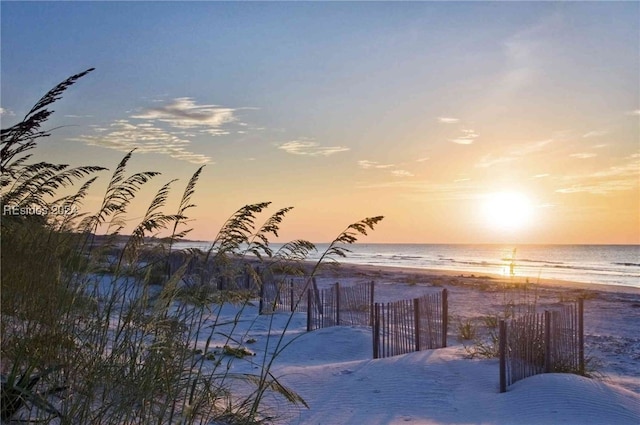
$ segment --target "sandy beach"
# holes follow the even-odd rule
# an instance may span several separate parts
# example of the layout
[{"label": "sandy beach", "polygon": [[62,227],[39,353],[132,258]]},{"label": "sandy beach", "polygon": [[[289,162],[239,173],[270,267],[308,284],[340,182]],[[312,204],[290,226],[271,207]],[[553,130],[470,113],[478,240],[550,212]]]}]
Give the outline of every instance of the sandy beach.
[{"label": "sandy beach", "polygon": [[[373,360],[371,350],[371,328],[338,326],[305,332],[305,313],[294,313],[285,338],[290,344],[277,358],[272,372],[305,399],[310,409],[277,404],[278,423],[297,424],[389,424],[404,423],[429,424],[466,423],[503,424],[636,424],[640,419],[640,352],[640,291],[633,288],[594,285],[546,280],[535,284],[527,284],[516,277],[512,279],[428,270],[343,264],[321,270],[316,279],[320,288],[339,282],[344,285],[375,281],[375,301],[382,302],[411,298],[447,287],[449,294],[449,312],[448,347]],[[498,392],[499,373],[497,358],[470,357],[469,350],[475,341],[459,339],[458,323],[469,322],[477,326],[479,339],[484,335],[483,317],[501,314],[506,303],[536,302],[540,309],[579,298],[585,298],[585,345],[591,378],[565,374],[546,374],[534,376],[515,383],[503,395]],[[257,356],[246,364],[241,362],[233,365],[239,371],[254,370],[264,352],[270,353],[266,340],[285,324],[290,313],[279,312],[260,316],[247,331],[247,337],[257,341],[250,346]],[[226,307],[222,310],[231,317],[236,311]],[[245,313],[250,317],[256,311],[250,310]]]},{"label": "sandy beach", "polygon": [[372,281],[376,283],[376,301],[383,302],[416,297],[434,287],[449,289],[449,314],[452,319],[449,326],[449,345],[458,344],[456,326],[460,321],[473,320],[480,326],[483,317],[503,313],[505,301],[518,304],[535,302],[540,310],[563,301],[570,301],[585,298],[585,346],[587,355],[591,355],[598,364],[598,370],[610,380],[616,381],[627,388],[640,393],[640,339],[638,332],[640,328],[640,290],[636,288],[545,279],[539,279],[534,283],[525,278],[516,276],[507,278],[497,275],[483,275],[465,274],[458,271],[449,271],[394,267],[384,267],[361,265],[342,264],[325,269],[318,278],[319,285],[327,285],[337,282],[348,284]]},{"label": "sandy beach", "polygon": [[[281,312],[259,314],[259,299],[209,304],[192,338],[194,357],[202,356],[204,375],[223,368],[233,376],[259,376],[273,358],[269,371],[283,385],[295,392],[308,405],[293,404],[274,393],[268,393],[261,406],[262,423],[273,425],[385,425],[409,423],[423,425],[471,424],[512,425],[601,424],[636,425],[640,419],[640,289],[544,280],[535,284],[519,277],[479,276],[452,271],[354,265],[344,264],[320,268],[316,276],[318,287],[325,288],[338,282],[344,286],[375,282],[374,302],[386,302],[411,299],[446,288],[448,292],[448,318],[447,347],[374,359],[372,349],[373,334],[370,326],[333,326],[307,332],[307,313]],[[588,377],[569,374],[551,373],[533,376],[514,383],[502,394],[499,387],[499,360],[494,357],[472,356],[475,345],[489,334],[486,317],[504,316],[507,306],[516,312],[526,304],[535,303],[539,310],[584,298],[586,369]],[[109,294],[119,293],[134,296],[143,288],[140,283],[103,274],[95,276],[95,295],[109,299]],[[228,384],[234,397],[244,398],[254,390],[241,379]],[[461,339],[460,324],[468,324],[475,329],[476,337]],[[239,357],[229,354],[227,345],[246,354]],[[155,293],[163,289],[157,284],[151,288]],[[231,423],[213,421],[215,425]]]}]

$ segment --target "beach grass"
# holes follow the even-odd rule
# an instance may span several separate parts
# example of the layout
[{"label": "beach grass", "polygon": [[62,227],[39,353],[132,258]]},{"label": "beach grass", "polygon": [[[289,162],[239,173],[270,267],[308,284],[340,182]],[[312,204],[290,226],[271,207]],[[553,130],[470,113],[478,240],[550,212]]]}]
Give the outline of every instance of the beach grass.
[{"label": "beach grass", "polygon": [[[97,167],[76,167],[46,163],[26,164],[38,140],[49,135],[40,129],[52,112],[48,109],[65,91],[93,69],[68,78],[45,95],[18,125],[2,130],[2,205],[26,214],[4,215],[2,222],[2,419],[98,423],[194,423],[221,418],[239,423],[257,423],[261,414],[259,397],[267,391],[278,393],[293,403],[304,402],[270,375],[234,375],[223,361],[214,362],[212,342],[220,308],[227,302],[248,306],[248,297],[213,290],[204,279],[190,291],[179,285],[186,269],[182,267],[166,276],[164,266],[173,244],[188,234],[186,211],[194,206],[190,201],[202,168],[197,170],[185,189],[176,215],[163,213],[173,180],[158,189],[144,216],[121,247],[117,247],[129,203],[160,173],[153,171],[126,174],[133,152],[129,152],[115,168],[98,211],[90,215],[80,211],[81,204],[95,178],[90,176],[104,169]],[[240,244],[249,242],[254,253],[261,251],[269,257],[267,234],[277,234],[278,226],[287,210],[279,211],[254,233],[256,216],[270,204],[264,203],[244,206],[224,225],[206,256],[225,266],[220,272],[230,276],[239,272],[228,258],[238,253]],[[226,338],[222,356],[240,357],[233,330]],[[151,247],[145,244],[145,237],[169,229],[171,235]],[[232,390],[238,382],[258,387],[246,397]],[[75,195],[56,198],[57,193],[76,182],[82,185]],[[64,204],[66,216],[37,213],[51,211]],[[100,243],[94,243],[99,230],[106,232]],[[204,348],[197,347],[204,337]]]},{"label": "beach grass", "polygon": [[[191,201],[203,167],[198,168],[186,185],[175,213],[164,212],[176,181],[165,182],[155,193],[144,215],[128,236],[123,236],[129,204],[161,174],[156,171],[127,173],[134,151],[128,152],[114,169],[97,212],[82,212],[82,203],[103,167],[84,166],[73,168],[60,164],[27,163],[39,140],[49,135],[40,129],[52,113],[48,108],[70,87],[94,70],[90,69],[65,80],[42,97],[20,123],[2,130],[2,298],[1,351],[2,395],[1,416],[3,421],[37,421],[41,423],[93,423],[108,424],[195,423],[256,424],[279,415],[263,406],[264,397],[278,397],[294,405],[307,405],[299,395],[279,382],[272,372],[273,362],[290,343],[283,340],[288,324],[272,333],[270,323],[267,339],[273,339],[273,351],[257,361],[258,373],[235,373],[231,363],[256,356],[246,346],[248,329],[239,320],[256,295],[249,290],[220,290],[217,281],[232,281],[246,273],[261,286],[261,276],[243,258],[255,258],[267,275],[270,268],[298,274],[303,268],[298,265],[315,246],[308,241],[295,240],[274,253],[269,244],[291,207],[281,208],[259,224],[271,202],[244,205],[228,218],[207,251],[189,250],[183,253],[181,266],[172,270],[170,260],[174,245],[189,233],[187,212],[195,206]],[[335,262],[349,251],[346,247],[371,230],[383,217],[370,217],[347,226],[313,265],[307,277],[307,286],[324,263]],[[233,321],[221,321],[221,313],[226,304],[238,309]],[[74,185],[81,185],[75,194],[62,196],[58,193]],[[198,269],[186,271],[193,262],[203,265]],[[167,236],[148,240],[164,232]]]}]

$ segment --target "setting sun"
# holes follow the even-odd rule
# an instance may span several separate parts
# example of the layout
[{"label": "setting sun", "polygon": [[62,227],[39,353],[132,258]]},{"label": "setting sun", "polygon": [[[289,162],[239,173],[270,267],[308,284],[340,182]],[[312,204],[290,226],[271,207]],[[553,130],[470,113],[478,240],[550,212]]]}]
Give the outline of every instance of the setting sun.
[{"label": "setting sun", "polygon": [[[640,244],[640,107],[638,2],[527,2],[520,4],[425,2],[256,2],[201,2],[182,8],[179,2],[2,2],[1,120],[4,128],[17,124],[47,89],[88,68],[96,68],[62,98],[48,121],[51,135],[33,156],[33,161],[112,169],[132,150],[131,173],[147,170],[162,173],[145,184],[143,196],[130,204],[131,217],[144,217],[153,194],[168,181],[177,193],[167,201],[173,203],[197,169],[204,165],[193,201],[190,239],[213,240],[232,212],[249,203],[269,201],[272,209],[296,207],[277,236],[278,243],[301,239],[328,243],[344,225],[362,217],[384,215],[388,220],[366,239],[368,243],[505,244]],[[104,170],[82,206],[89,212],[99,210],[110,173]],[[132,232],[137,222],[131,218],[121,232]],[[163,28],[189,28],[185,31],[167,31]]]},{"label": "setting sun", "polygon": [[532,204],[528,197],[521,193],[515,192],[499,192],[487,195],[484,204],[484,212],[486,221],[490,227],[496,230],[515,231],[525,228],[529,225],[533,217],[532,210]]}]

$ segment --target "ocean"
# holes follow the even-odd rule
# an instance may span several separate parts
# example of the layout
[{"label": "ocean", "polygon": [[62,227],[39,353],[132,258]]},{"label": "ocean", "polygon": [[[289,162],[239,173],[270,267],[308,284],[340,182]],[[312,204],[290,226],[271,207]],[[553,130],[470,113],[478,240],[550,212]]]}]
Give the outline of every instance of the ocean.
[{"label": "ocean", "polygon": [[[345,246],[351,251],[346,258],[337,258],[342,263],[459,271],[466,274],[493,274],[529,278],[533,283],[537,278],[546,279],[555,279],[596,284],[604,284],[626,286],[640,288],[640,245],[520,245],[516,246],[500,245],[428,244],[359,244]],[[211,244],[194,242],[180,242],[175,248],[195,247],[206,250]],[[327,248],[329,244],[316,244],[318,251],[309,256],[309,260],[317,259]],[[283,244],[272,244],[272,249],[277,250]]]}]

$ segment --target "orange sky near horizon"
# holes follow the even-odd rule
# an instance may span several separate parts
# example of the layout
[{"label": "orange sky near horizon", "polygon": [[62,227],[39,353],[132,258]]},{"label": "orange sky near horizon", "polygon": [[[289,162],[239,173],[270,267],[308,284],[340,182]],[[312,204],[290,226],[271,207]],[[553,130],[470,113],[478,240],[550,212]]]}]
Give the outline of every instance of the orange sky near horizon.
[{"label": "orange sky near horizon", "polygon": [[[57,130],[37,148],[34,159],[78,165],[99,165],[113,169],[127,151],[136,148],[128,172],[161,171],[133,202],[128,215],[132,227],[142,216],[152,196],[165,182],[177,178],[166,213],[173,213],[186,182],[199,166],[206,164],[193,199],[191,239],[212,240],[227,217],[245,204],[271,200],[272,206],[261,219],[283,207],[294,206],[281,226],[280,242],[297,239],[328,243],[347,225],[370,215],[386,217],[363,242],[383,243],[618,244],[640,244],[640,3],[449,3],[191,3],[183,9],[178,3],[56,3],[2,2],[2,127],[13,125],[49,89],[72,74],[95,67],[54,105],[56,112],[47,125]],[[102,172],[84,206],[88,213],[97,209],[111,172]]]}]

